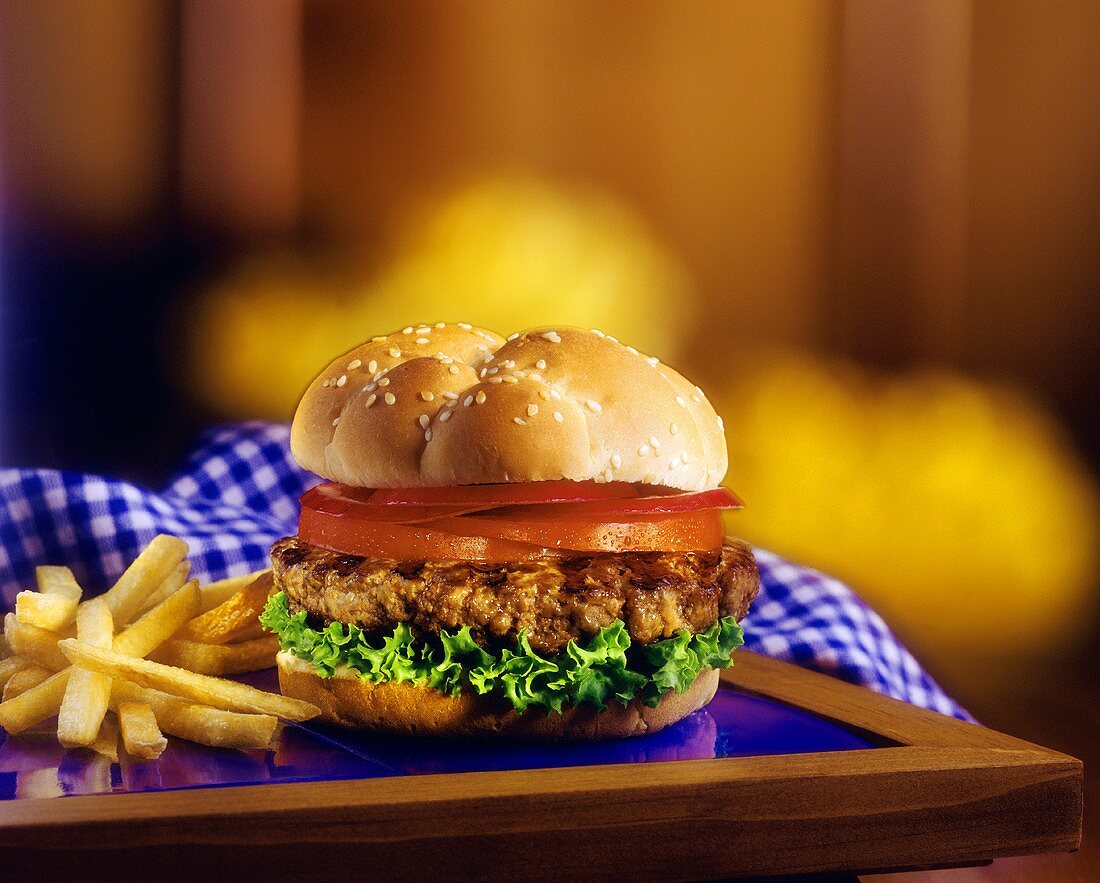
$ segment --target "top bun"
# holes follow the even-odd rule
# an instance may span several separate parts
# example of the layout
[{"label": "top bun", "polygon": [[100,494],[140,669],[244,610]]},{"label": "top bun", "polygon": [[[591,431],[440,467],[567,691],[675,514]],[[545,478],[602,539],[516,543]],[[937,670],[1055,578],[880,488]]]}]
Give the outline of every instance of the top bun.
[{"label": "top bun", "polygon": [[334,360],[306,389],[293,420],[291,452],[303,467],[332,481],[358,487],[408,487],[554,480],[639,482],[690,491],[717,488],[726,473],[727,455],[722,422],[701,391],[672,369],[601,332],[566,328],[538,328],[505,338],[465,323],[410,326],[389,335],[375,337]]}]

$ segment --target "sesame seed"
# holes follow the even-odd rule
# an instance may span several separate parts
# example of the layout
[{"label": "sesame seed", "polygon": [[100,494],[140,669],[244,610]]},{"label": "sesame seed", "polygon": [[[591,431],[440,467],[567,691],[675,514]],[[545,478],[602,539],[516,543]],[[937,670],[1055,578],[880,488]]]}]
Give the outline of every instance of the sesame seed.
[{"label": "sesame seed", "polygon": [[374,381],[378,381],[381,378],[387,373],[385,369],[374,373],[372,378]]},{"label": "sesame seed", "polygon": [[387,392],[384,397],[384,400],[387,405],[393,405],[397,399],[393,393]]},{"label": "sesame seed", "polygon": [[670,424],[670,433],[675,436],[679,433],[679,428],[678,423],[674,422]]},{"label": "sesame seed", "polygon": [[422,429],[426,429],[430,424],[430,419],[427,414],[422,414],[418,419],[418,423]]},{"label": "sesame seed", "polygon": [[431,330],[432,330],[430,326],[424,325],[416,328],[416,334],[421,335],[430,334]]},{"label": "sesame seed", "polygon": [[351,371],[359,368],[362,364],[362,360],[357,358],[348,363],[347,370]]},{"label": "sesame seed", "polygon": [[602,406],[597,402],[593,400],[587,400],[586,405],[592,412],[596,413],[600,413],[602,410]]},{"label": "sesame seed", "polygon": [[543,400],[548,401],[550,400],[550,395],[548,391],[544,389],[539,390],[539,395]]},{"label": "sesame seed", "polygon": [[486,393],[482,390],[477,393],[474,399],[477,404],[483,404],[486,400]]},{"label": "sesame seed", "polygon": [[633,355],[637,356],[639,353],[637,349],[632,346],[627,346],[626,348],[628,352],[629,352]]},{"label": "sesame seed", "polygon": [[502,364],[504,368],[509,369],[513,369],[516,364],[514,360],[508,359],[510,360],[505,360]]},{"label": "sesame seed", "polygon": [[422,401],[429,402],[434,400],[434,393],[428,390],[422,390],[419,395]]},{"label": "sesame seed", "polygon": [[445,328],[446,324],[447,323],[441,322],[437,322],[434,327],[437,329],[441,329]]},{"label": "sesame seed", "polygon": [[386,336],[376,336],[371,339],[371,343],[377,343],[386,341],[389,338]]},{"label": "sesame seed", "polygon": [[363,391],[368,392],[374,392],[377,388],[377,384],[372,382],[363,387]]},{"label": "sesame seed", "polygon": [[541,374],[536,372],[525,372],[519,371],[516,372],[517,376],[528,376],[532,379],[540,382],[544,379]]},{"label": "sesame seed", "polygon": [[602,338],[606,336],[600,329],[593,328],[590,332],[597,336]]},{"label": "sesame seed", "polygon": [[617,338],[611,335],[605,335],[606,339],[614,343],[618,343],[619,342]]},{"label": "sesame seed", "polygon": [[514,417],[513,420],[516,424],[521,425],[526,425],[526,421],[520,417]]},{"label": "sesame seed", "polygon": [[390,356],[394,358],[401,358],[401,351],[398,347],[393,347],[388,350]]},{"label": "sesame seed", "polygon": [[441,393],[443,398],[449,401],[453,402],[459,398],[458,394],[450,391],[445,391]]},{"label": "sesame seed", "polygon": [[556,344],[561,342],[561,337],[557,332],[551,331],[547,331],[549,332],[544,332],[541,336],[548,341]]},{"label": "sesame seed", "polygon": [[657,367],[659,364],[659,359],[651,356],[646,358],[646,362],[653,367]]},{"label": "sesame seed", "polygon": [[560,411],[554,411],[553,415],[555,422],[562,423],[564,419]]},{"label": "sesame seed", "polygon": [[508,375],[500,378],[504,383],[514,384],[518,383],[518,379],[514,376]]},{"label": "sesame seed", "polygon": [[447,410],[441,413],[439,417],[441,423],[447,422],[451,418],[453,411]]},{"label": "sesame seed", "polygon": [[384,388],[390,384],[390,378],[386,377],[381,377],[377,382],[379,387]]},{"label": "sesame seed", "polygon": [[419,345],[425,345],[430,343],[429,339],[424,337],[418,337],[415,342]]},{"label": "sesame seed", "polygon": [[406,334],[411,334],[413,330],[413,326],[406,326],[406,327],[402,329],[402,333],[408,335]]},{"label": "sesame seed", "polygon": [[604,470],[603,477],[604,481],[609,483],[613,481],[614,476],[610,468]]},{"label": "sesame seed", "polygon": [[528,417],[534,417],[538,412],[538,405],[532,403],[527,406],[526,412]]},{"label": "sesame seed", "polygon": [[336,381],[336,387],[342,387],[346,384],[347,380],[346,374],[342,374]]},{"label": "sesame seed", "polygon": [[546,369],[547,365],[546,361],[543,359],[539,359],[536,363],[536,368],[541,371]]},{"label": "sesame seed", "polygon": [[488,378],[488,382],[496,384],[499,384],[503,382],[503,379],[499,376],[496,376]]},{"label": "sesame seed", "polygon": [[449,372],[449,373],[456,376],[459,372],[459,366],[452,364],[447,367]]},{"label": "sesame seed", "polygon": [[495,353],[489,353],[484,357],[484,361],[486,364],[493,361],[495,357]]},{"label": "sesame seed", "polygon": [[366,401],[365,404],[366,407],[369,408],[377,401],[377,394],[371,394]]},{"label": "sesame seed", "polygon": [[322,384],[323,388],[325,388],[329,387],[331,382],[329,379],[325,379]]},{"label": "sesame seed", "polygon": [[704,395],[700,387],[696,386],[694,393],[692,397],[696,403],[700,403],[703,401]]},{"label": "sesame seed", "polygon": [[680,455],[680,459],[682,463],[687,464],[689,461],[689,456],[686,451],[682,451]]},{"label": "sesame seed", "polygon": [[373,359],[367,363],[367,369],[369,373],[374,374],[377,370],[377,361]]},{"label": "sesame seed", "polygon": [[508,341],[512,341],[516,339],[521,335],[517,332],[510,335],[507,338]]},{"label": "sesame seed", "polygon": [[686,401],[680,396],[676,396],[675,400],[678,405],[682,407],[686,407]]},{"label": "sesame seed", "polygon": [[473,395],[468,395],[463,402],[463,407],[469,407],[473,403],[474,399]]},{"label": "sesame seed", "polygon": [[555,389],[551,389],[550,393],[553,398],[557,400],[561,400],[561,394]]},{"label": "sesame seed", "polygon": [[668,467],[670,471],[676,469],[680,465],[677,459],[674,458],[669,461]]},{"label": "sesame seed", "polygon": [[648,444],[644,444],[639,447],[638,452],[639,456],[646,457],[650,452],[650,448]]},{"label": "sesame seed", "polygon": [[621,468],[622,462],[621,456],[617,453],[612,455],[611,460],[612,467],[615,469]]},{"label": "sesame seed", "polygon": [[433,432],[431,428],[425,429],[424,436],[425,442],[429,442],[432,440]]},{"label": "sesame seed", "polygon": [[459,322],[461,323],[457,323],[458,327],[464,330],[472,330],[472,325],[464,322]]},{"label": "sesame seed", "polygon": [[484,373],[491,374],[498,374],[500,369],[499,366],[494,366],[488,369],[484,369]]},{"label": "sesame seed", "polygon": [[655,449],[660,449],[660,440],[655,436],[651,436],[649,440],[650,445]]},{"label": "sesame seed", "polygon": [[723,420],[721,416],[716,416],[717,425],[719,429],[724,429],[724,424]]},{"label": "sesame seed", "polygon": [[338,425],[340,421],[340,417],[338,416],[332,420],[332,426],[335,426],[334,427]]}]

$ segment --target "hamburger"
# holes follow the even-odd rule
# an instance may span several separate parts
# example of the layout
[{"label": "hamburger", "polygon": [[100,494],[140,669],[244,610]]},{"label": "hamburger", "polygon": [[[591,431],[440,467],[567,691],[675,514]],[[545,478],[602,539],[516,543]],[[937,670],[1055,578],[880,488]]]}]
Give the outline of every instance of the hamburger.
[{"label": "hamburger", "polygon": [[724,535],[720,512],[742,504],[722,483],[728,465],[722,422],[700,389],[663,364],[599,331],[546,327],[504,337],[464,323],[436,323],[375,337],[334,360],[307,388],[293,418],[290,447],[298,463],[326,480],[303,495],[298,535],[277,541],[271,551],[275,589],[260,621],[281,639],[277,662],[282,693],[317,704],[326,719],[340,725],[402,733],[564,739],[625,737],[662,729],[708,704],[743,635],[739,625],[760,586],[751,548]]}]

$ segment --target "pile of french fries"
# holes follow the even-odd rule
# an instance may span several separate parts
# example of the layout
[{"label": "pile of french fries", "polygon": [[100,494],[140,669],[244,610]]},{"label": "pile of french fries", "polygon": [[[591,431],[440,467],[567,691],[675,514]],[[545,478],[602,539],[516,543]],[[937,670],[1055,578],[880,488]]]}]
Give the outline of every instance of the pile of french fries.
[{"label": "pile of french fries", "polygon": [[271,591],[270,573],[265,571],[201,586],[189,578],[188,546],[177,537],[157,535],[105,594],[87,600],[68,567],[42,566],[36,570],[37,590],[18,593],[15,612],[6,615],[0,642],[0,726],[10,734],[20,733],[56,715],[58,741],[67,748],[88,748],[117,761],[119,738],[129,757],[140,760],[156,759],[168,746],[164,733],[207,745],[248,750],[269,748],[280,719],[303,721],[320,714],[314,705],[217,677],[271,667],[278,649],[277,638],[264,634],[257,620]]}]

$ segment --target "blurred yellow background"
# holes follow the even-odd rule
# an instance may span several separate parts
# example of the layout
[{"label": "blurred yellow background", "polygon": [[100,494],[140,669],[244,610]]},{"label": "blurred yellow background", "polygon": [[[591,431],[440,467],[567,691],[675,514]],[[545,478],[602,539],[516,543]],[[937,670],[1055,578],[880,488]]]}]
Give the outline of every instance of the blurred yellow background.
[{"label": "blurred yellow background", "polygon": [[[8,0],[2,7],[4,210],[35,247],[68,260],[55,305],[108,339],[127,320],[126,358],[78,357],[94,376],[135,377],[135,401],[82,437],[27,392],[22,449],[67,466],[97,451],[103,468],[152,472],[186,431],[215,419],[288,418],[301,388],[333,352],[410,322],[471,320],[503,332],[550,321],[602,328],[675,365],[708,390],[726,419],[732,458],[728,481],[750,504],[730,525],[756,542],[846,577],[949,680],[977,657],[1041,656],[1086,647],[1096,634],[1098,502],[1093,472],[1100,457],[1098,368],[1100,5],[1087,1],[780,2],[372,4],[334,0],[185,0],[174,4]],[[93,283],[105,299],[94,310],[80,299]]]}]

